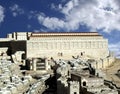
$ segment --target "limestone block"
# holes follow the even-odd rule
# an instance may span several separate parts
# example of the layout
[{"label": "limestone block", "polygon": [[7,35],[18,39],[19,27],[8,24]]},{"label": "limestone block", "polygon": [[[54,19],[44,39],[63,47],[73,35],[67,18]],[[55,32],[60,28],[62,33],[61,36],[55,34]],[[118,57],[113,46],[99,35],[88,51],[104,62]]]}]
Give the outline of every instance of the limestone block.
[{"label": "limestone block", "polygon": [[26,87],[30,85],[28,84],[30,84],[28,79],[26,79],[22,81],[24,86]]},{"label": "limestone block", "polygon": [[12,94],[10,90],[8,90],[5,88],[0,90],[0,94]]},{"label": "limestone block", "polygon": [[12,94],[17,94],[17,92],[18,92],[16,87],[12,85],[8,85],[7,88],[7,89],[11,91]]},{"label": "limestone block", "polygon": [[14,84],[16,85],[14,86],[16,86],[18,91],[21,91],[24,87],[23,83],[22,82],[18,82]]}]

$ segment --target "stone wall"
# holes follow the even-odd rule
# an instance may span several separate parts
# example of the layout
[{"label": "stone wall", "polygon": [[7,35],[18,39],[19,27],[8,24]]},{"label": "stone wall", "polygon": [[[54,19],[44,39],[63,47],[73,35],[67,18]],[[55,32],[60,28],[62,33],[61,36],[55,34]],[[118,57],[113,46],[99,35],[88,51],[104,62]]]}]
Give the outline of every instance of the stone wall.
[{"label": "stone wall", "polygon": [[[27,51],[26,53],[27,57],[25,58],[38,57],[49,57],[60,58],[64,59],[65,58],[67,59],[73,57],[71,56],[81,55],[85,55],[94,58],[104,58],[108,56],[109,55],[108,46],[108,40],[104,38],[103,37],[103,36],[98,34],[98,32],[85,32],[77,33],[79,32],[61,33],[52,33],[54,32],[48,33],[41,33],[23,32],[15,32],[11,34],[8,34],[8,39],[12,39],[15,41],[11,41],[12,45],[11,46],[12,52],[13,54],[16,50],[20,51],[22,50]],[[27,43],[19,42],[23,40]]]},{"label": "stone wall", "polygon": [[79,82],[77,81],[70,81],[69,83],[68,92],[69,90],[68,94],[80,94],[80,89]]},{"label": "stone wall", "polygon": [[77,37],[73,37],[68,39],[62,38],[64,39],[59,38],[61,39],[56,38],[52,39],[46,39],[42,38],[41,40],[31,40],[27,41],[27,55],[28,59],[30,57],[36,56],[37,57],[45,57],[43,56],[50,57],[59,58],[60,56],[64,58],[64,57],[68,57],[69,58],[73,56],[81,55],[85,54],[84,55],[97,58],[102,58],[108,56],[109,52],[108,51],[108,46],[107,41],[106,39],[90,40],[85,40],[87,39],[82,40],[79,38],[75,39],[73,39]]}]

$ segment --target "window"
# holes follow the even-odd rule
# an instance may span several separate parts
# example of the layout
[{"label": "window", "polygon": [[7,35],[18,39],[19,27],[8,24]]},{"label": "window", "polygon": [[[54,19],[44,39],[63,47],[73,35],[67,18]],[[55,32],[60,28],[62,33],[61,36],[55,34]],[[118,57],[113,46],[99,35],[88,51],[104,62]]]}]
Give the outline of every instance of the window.
[{"label": "window", "polygon": [[84,86],[86,86],[86,82],[84,80],[83,85]]},{"label": "window", "polygon": [[81,56],[83,56],[83,52],[81,52]]}]

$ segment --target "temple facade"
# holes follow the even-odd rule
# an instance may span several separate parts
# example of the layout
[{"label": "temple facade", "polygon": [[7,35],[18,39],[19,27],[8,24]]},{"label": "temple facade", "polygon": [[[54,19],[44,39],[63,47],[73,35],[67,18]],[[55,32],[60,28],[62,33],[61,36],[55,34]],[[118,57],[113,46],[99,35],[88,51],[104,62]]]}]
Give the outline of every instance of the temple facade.
[{"label": "temple facade", "polygon": [[8,34],[8,38],[11,38],[15,40],[20,41],[21,40],[26,41],[26,58],[39,57],[45,57],[62,58],[69,58],[73,56],[85,56],[83,55],[93,58],[104,58],[108,56],[109,55],[108,44],[108,40],[103,37],[102,35],[98,34],[98,32],[60,32],[40,33],[22,32],[16,32],[12,34]]}]

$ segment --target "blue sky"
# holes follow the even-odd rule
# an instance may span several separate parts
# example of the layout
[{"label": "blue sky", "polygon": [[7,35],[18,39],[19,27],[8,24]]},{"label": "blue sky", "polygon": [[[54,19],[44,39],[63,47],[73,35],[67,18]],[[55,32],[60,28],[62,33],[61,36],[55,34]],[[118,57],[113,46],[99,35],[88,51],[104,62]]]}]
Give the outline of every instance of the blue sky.
[{"label": "blue sky", "polygon": [[85,32],[90,31],[88,32],[96,31],[103,35],[103,36],[109,40],[109,50],[114,51],[116,56],[120,56],[120,46],[119,48],[120,42],[120,0],[0,0],[0,37],[5,37],[7,33],[18,32],[29,32],[27,31],[36,32],[40,32],[38,31],[45,32],[50,32],[48,31],[57,32]]}]

